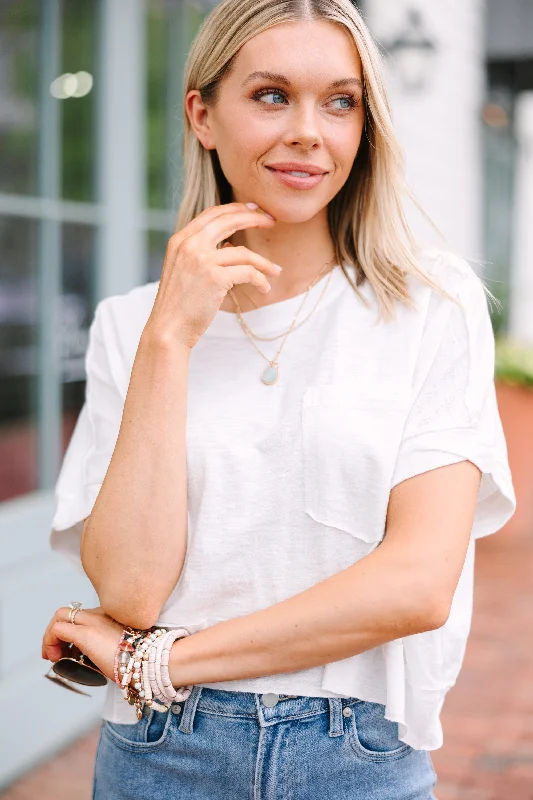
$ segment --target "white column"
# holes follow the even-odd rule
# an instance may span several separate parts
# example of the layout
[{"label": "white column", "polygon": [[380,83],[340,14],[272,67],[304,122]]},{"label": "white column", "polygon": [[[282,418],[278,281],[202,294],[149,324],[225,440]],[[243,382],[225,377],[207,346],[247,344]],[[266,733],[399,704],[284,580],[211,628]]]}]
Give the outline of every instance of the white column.
[{"label": "white column", "polygon": [[97,266],[97,298],[124,292],[146,281],[145,235],[143,229],[143,216],[145,204],[146,158],[145,134],[146,118],[145,89],[145,0],[102,0],[100,36],[99,107],[98,134],[99,154],[98,173],[99,195],[104,211],[104,222],[99,242],[99,254]]},{"label": "white column", "polygon": [[533,344],[533,91],[527,91],[518,96],[515,109],[515,133],[517,145],[516,171],[511,264],[511,294],[509,328],[509,334],[520,341]]},{"label": "white column", "polygon": [[[482,257],[482,151],[480,109],[484,92],[483,0],[425,0],[417,3],[406,0],[366,0],[366,18],[373,34],[385,46],[394,40],[405,28],[409,9],[417,9],[422,16],[424,29],[437,48],[435,56],[429,63],[427,85],[419,92],[409,92],[403,88],[394,60],[388,60],[388,85],[395,127],[406,154],[407,177],[417,196],[454,248],[467,257]],[[415,233],[429,243],[446,247],[409,202],[406,206],[408,218]]]}]

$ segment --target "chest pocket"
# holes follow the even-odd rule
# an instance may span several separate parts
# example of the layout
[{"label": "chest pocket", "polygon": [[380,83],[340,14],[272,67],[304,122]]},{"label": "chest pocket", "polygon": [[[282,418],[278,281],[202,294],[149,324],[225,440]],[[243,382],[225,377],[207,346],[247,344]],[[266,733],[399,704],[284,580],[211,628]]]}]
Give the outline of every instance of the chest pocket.
[{"label": "chest pocket", "polygon": [[343,387],[330,385],[308,386],[304,392],[301,411],[303,472],[305,512],[314,520],[325,525],[342,530],[368,543],[378,543],[383,537],[392,477],[408,409],[407,393],[401,388],[393,386],[388,393],[383,386],[378,394],[361,393],[361,387]]}]

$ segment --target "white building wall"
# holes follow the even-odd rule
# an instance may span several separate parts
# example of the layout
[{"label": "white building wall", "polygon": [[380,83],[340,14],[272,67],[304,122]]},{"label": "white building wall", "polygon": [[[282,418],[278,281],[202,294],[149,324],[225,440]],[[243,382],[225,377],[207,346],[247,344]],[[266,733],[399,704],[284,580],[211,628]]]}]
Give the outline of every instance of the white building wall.
[{"label": "white building wall", "polygon": [[[424,29],[437,48],[428,70],[427,87],[418,92],[408,92],[402,87],[396,63],[389,59],[388,82],[394,121],[398,136],[405,150],[408,180],[418,198],[454,248],[466,257],[482,258],[482,148],[480,114],[484,91],[484,0],[425,0],[417,3],[404,0],[365,0],[365,16],[374,36],[385,46],[398,37],[405,28],[409,9],[418,9],[422,16]],[[432,244],[442,245],[442,241],[409,202],[405,208],[415,233]]]},{"label": "white building wall", "polygon": [[517,154],[513,233],[512,240],[511,298],[509,328],[509,334],[518,341],[533,345],[533,90],[520,94],[517,99],[515,114],[515,126],[517,145]]}]

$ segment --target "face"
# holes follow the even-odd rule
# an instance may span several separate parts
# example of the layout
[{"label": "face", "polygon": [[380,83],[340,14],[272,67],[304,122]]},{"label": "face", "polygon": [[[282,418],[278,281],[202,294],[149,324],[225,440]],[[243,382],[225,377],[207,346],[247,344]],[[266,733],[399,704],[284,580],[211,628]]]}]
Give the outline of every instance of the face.
[{"label": "face", "polygon": [[[348,32],[336,24],[322,21],[282,23],[257,35],[243,45],[236,58],[233,70],[220,84],[218,102],[214,108],[206,108],[201,102],[198,92],[190,92],[187,98],[187,109],[194,131],[205,148],[216,149],[224,173],[233,190],[233,200],[240,202],[254,201],[281,222],[305,221],[323,211],[347,180],[359,147],[364,126],[364,111],[362,97],[362,66],[356,47]],[[311,178],[291,178],[286,171],[286,162],[317,167],[322,174]],[[269,72],[270,76],[252,75],[257,72]],[[273,165],[283,166],[283,170],[273,169]]]}]

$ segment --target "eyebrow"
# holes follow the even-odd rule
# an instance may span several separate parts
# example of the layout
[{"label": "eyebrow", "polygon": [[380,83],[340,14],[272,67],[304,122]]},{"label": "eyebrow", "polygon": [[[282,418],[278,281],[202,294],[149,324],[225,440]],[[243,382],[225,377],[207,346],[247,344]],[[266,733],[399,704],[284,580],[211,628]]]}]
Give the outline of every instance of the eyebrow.
[{"label": "eyebrow", "polygon": [[[256,78],[260,78],[288,86],[290,86],[290,80],[284,75],[267,71],[255,71],[248,76],[242,83],[243,87]],[[356,85],[362,89],[363,85],[362,81],[358,78],[354,77],[350,77],[337,80],[328,85],[327,89],[331,89],[340,88],[349,85]]]}]

